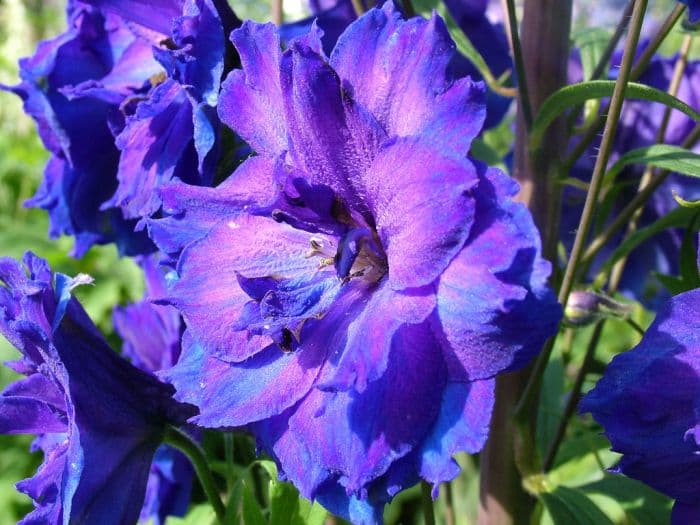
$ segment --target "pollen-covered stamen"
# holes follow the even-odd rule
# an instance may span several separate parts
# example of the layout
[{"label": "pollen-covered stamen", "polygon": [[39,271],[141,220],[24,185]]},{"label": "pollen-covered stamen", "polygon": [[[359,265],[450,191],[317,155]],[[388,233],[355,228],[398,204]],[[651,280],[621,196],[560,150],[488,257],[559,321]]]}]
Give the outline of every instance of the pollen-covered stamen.
[{"label": "pollen-covered stamen", "polygon": [[330,241],[329,241],[315,237],[310,238],[310,249],[306,254],[306,258],[316,257],[320,257],[319,268],[320,269],[333,265],[336,252],[336,250]]},{"label": "pollen-covered stamen", "polygon": [[341,240],[338,251],[335,256],[335,266],[339,277],[345,281],[355,278],[362,278],[369,282],[377,282],[387,273],[388,267],[383,252],[376,244],[371,231],[364,227],[358,227],[345,234]]}]

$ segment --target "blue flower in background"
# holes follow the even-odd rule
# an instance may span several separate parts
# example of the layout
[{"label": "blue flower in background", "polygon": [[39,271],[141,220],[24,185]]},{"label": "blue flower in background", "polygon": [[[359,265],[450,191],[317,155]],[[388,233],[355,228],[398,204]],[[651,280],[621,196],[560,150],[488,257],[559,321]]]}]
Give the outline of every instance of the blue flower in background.
[{"label": "blue flower in background", "polygon": [[370,11],[347,29],[327,59],[317,29],[291,42],[283,53],[275,26],[247,22],[232,34],[244,68],[231,72],[222,87],[219,116],[257,152],[216,189],[194,187],[179,183],[165,186],[161,191],[167,218],[149,221],[149,232],[163,251],[177,259],[177,277],[165,301],[179,309],[187,325],[180,362],[161,375],[175,385],[178,399],[198,406],[201,413],[190,421],[209,428],[248,427],[301,493],[356,523],[380,522],[383,503],[422,478],[436,485],[459,474],[454,453],[480,451],[488,433],[495,374],[524,366],[556,328],[561,311],[546,283],[550,268],[540,255],[539,236],[525,207],[510,201],[518,186],[502,173],[465,157],[484,120],[483,86],[467,78],[453,79],[448,68],[455,49],[441,18],[403,20],[390,2]]},{"label": "blue flower in background", "polygon": [[700,21],[700,0],[678,0],[682,3],[688,5],[689,15],[689,19],[691,23],[695,23]]},{"label": "blue flower in background", "polygon": [[632,350],[615,357],[594,389],[585,397],[580,406],[581,412],[591,412],[594,418],[603,426],[614,451],[623,454],[617,470],[650,486],[676,500],[671,521],[677,525],[700,522],[700,509],[697,503],[699,493],[700,457],[700,326],[697,313],[700,307],[700,290],[694,290],[674,297],[663,306],[639,345]]},{"label": "blue flower in background", "polygon": [[0,432],[38,434],[35,447],[44,451],[44,462],[35,476],[18,484],[18,489],[34,499],[36,508],[22,523],[84,523],[119,524],[136,522],[141,511],[151,462],[168,423],[179,424],[194,413],[191,408],[177,403],[171,398],[172,388],[134,367],[111,350],[71,292],[75,286],[91,281],[84,274],[72,279],[62,274],[53,275],[46,262],[30,253],[24,259],[27,270],[13,259],[0,258],[0,331],[22,354],[22,359],[11,364],[12,368],[27,377],[9,385],[0,396]]},{"label": "blue flower in background", "polygon": [[[654,236],[631,253],[622,278],[620,289],[651,307],[657,307],[669,295],[659,281],[653,277],[654,272],[672,275],[679,274],[679,255],[684,233],[677,229],[668,229]],[[641,101],[627,101],[624,105],[610,160],[611,165],[629,150],[656,144],[665,109],[664,105]],[[677,207],[674,193],[688,200],[700,199],[700,182],[695,178],[672,173],[651,198],[639,220],[640,227],[647,226]],[[568,248],[572,245],[585,197],[585,190],[567,187],[564,193],[564,205],[562,210],[561,233],[563,242]],[[655,57],[638,82],[666,91],[672,77],[676,58]],[[700,61],[689,61],[680,84],[677,96],[692,107],[700,109],[700,97],[695,87],[700,80]],[[626,168],[618,176],[618,180],[624,184],[620,192],[612,201],[612,213],[624,206],[632,197],[645,168],[641,165],[634,165]],[[674,110],[671,115],[663,143],[680,145],[696,124],[688,117]],[[570,175],[589,182],[595,161],[598,144],[594,144],[574,166]],[[607,258],[621,241],[623,231],[604,247],[590,268],[589,276],[596,275]],[[578,66],[574,59],[571,64]]]},{"label": "blue flower in background", "polygon": [[[119,185],[115,194],[103,207],[120,207],[128,218],[148,217],[158,211],[161,204],[156,189],[160,184],[175,179],[198,185],[209,185],[213,182],[220,154],[220,125],[216,109],[221,80],[225,70],[226,61],[232,62],[232,57],[227,55],[227,34],[240,24],[226,2],[210,0],[186,0],[181,7],[181,14],[170,20],[170,27],[166,33],[152,35],[154,55],[166,73],[143,99],[124,109],[127,114],[124,129],[116,136],[116,143],[121,152],[118,173]],[[140,23],[147,8],[143,6],[136,9],[131,1],[111,0],[98,3],[111,12],[116,13],[133,22]],[[151,23],[150,31],[159,30],[163,25],[156,16],[156,23]]]},{"label": "blue flower in background", "polygon": [[155,213],[161,208],[156,189],[161,182],[178,179],[194,184],[212,184],[219,155],[219,122],[215,108],[224,67],[233,63],[232,51],[225,35],[239,23],[226,3],[218,0],[189,0],[185,2],[159,2],[155,11],[142,3],[130,1],[106,1],[80,2],[73,0],[68,7],[69,28],[63,35],[41,44],[34,57],[21,61],[22,84],[10,89],[24,99],[26,112],[36,119],[40,134],[51,155],[42,186],[29,204],[49,210],[52,238],[63,234],[76,235],[75,256],[81,256],[92,244],[115,242],[122,253],[133,255],[154,250],[144,232],[134,232],[138,219]]},{"label": "blue flower in background", "polygon": [[116,171],[120,153],[114,144],[112,128],[120,123],[119,104],[148,90],[148,78],[162,70],[153,58],[150,43],[136,36],[119,17],[103,13],[83,3],[71,1],[68,6],[68,30],[61,35],[40,44],[35,55],[20,62],[21,84],[10,89],[23,99],[25,111],[37,122],[38,131],[51,156],[46,168],[43,183],[28,205],[47,209],[51,220],[50,235],[56,237],[62,234],[73,235],[76,239],[73,255],[80,257],[92,244],[115,242],[122,253],[133,254],[151,250],[152,246],[144,234],[133,234],[134,223],[126,221],[118,209],[101,211],[101,205],[117,188]]}]

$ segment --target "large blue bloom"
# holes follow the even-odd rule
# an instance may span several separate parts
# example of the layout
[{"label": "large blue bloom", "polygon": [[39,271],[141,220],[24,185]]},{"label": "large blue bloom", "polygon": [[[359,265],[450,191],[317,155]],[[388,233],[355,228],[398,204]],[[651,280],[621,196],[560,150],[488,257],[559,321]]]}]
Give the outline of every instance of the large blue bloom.
[{"label": "large blue bloom", "polygon": [[23,259],[29,273],[14,259],[0,259],[0,331],[22,354],[22,358],[11,366],[27,377],[8,386],[0,397],[0,431],[4,433],[30,433],[40,435],[35,444],[45,452],[44,462],[35,476],[18,484],[18,489],[32,497],[37,507],[22,523],[86,523],[119,524],[135,522],[142,507],[150,465],[168,423],[179,424],[192,414],[192,410],[171,400],[172,388],[129,364],[110,349],[71,292],[75,286],[90,281],[85,275],[71,279],[59,273],[53,276],[46,262],[30,253]]},{"label": "large blue bloom", "polygon": [[[631,253],[621,281],[621,290],[654,307],[668,297],[660,283],[652,277],[654,272],[677,275],[679,271],[679,254],[684,232],[679,230],[667,230],[656,235]],[[655,144],[665,110],[663,105],[640,101],[627,101],[624,106],[613,148],[610,163],[617,161],[621,155],[630,150]],[[678,206],[673,195],[678,194],[688,200],[700,199],[700,183],[697,179],[672,173],[654,194],[645,208],[639,222],[641,227],[651,224]],[[562,238],[566,246],[572,245],[586,192],[575,188],[567,188],[564,194],[561,226]],[[618,177],[619,182],[626,182],[618,193],[611,192],[607,200],[613,211],[624,206],[632,196],[644,171],[644,165],[626,167]],[[671,80],[676,58],[655,57],[641,78],[640,82],[666,91]],[[700,80],[700,61],[689,61],[679,86],[678,97],[693,107],[700,108],[700,97],[695,87]],[[679,112],[673,111],[665,135],[664,143],[680,145],[696,125],[692,120]],[[596,155],[597,145],[593,145],[582,157],[573,168],[571,175],[586,181],[590,179]],[[604,249],[591,267],[590,275],[596,275],[604,261],[619,243],[624,232],[620,232]]]},{"label": "large blue bloom", "polygon": [[[138,367],[152,373],[172,367],[177,361],[180,355],[181,319],[177,310],[170,306],[157,305],[151,302],[152,298],[162,297],[165,293],[165,276],[158,264],[155,256],[143,257],[139,262],[144,271],[146,290],[146,297],[143,301],[123,307],[116,307],[113,314],[114,327],[124,341],[122,354]],[[157,524],[164,523],[168,515],[181,516],[185,514],[190,501],[192,482],[194,472],[188,459],[180,452],[166,445],[161,445],[156,452],[150,471],[141,518],[144,522],[152,519]]]},{"label": "large blue bloom", "polygon": [[25,111],[36,120],[40,136],[52,155],[47,165],[43,183],[35,196],[28,204],[46,209],[51,219],[50,233],[53,238],[64,233],[77,237],[73,254],[80,256],[94,243],[116,242],[121,251],[128,254],[139,253],[152,248],[145,234],[133,234],[134,224],[126,221],[119,210],[100,211],[100,206],[117,188],[115,175],[120,152],[115,147],[111,127],[119,125],[119,103],[146,90],[149,78],[161,69],[152,57],[151,44],[138,37],[115,15],[107,15],[79,1],[70,1],[68,7],[68,30],[60,36],[40,44],[35,55],[20,62],[21,83],[11,90],[23,98]]},{"label": "large blue bloom", "polygon": [[673,512],[673,524],[700,523],[700,509],[698,505],[700,470],[700,337],[700,324],[697,313],[700,307],[700,289],[677,295],[665,304],[637,347],[614,358],[600,381],[581,403],[581,411],[591,412],[596,420],[604,427],[613,449],[623,455],[618,467],[620,472],[646,483],[657,490],[677,500]]},{"label": "large blue bloom", "polygon": [[246,23],[231,35],[242,59],[243,71],[233,71],[225,81],[219,107],[220,116],[258,152],[215,190],[174,184],[163,190],[164,208],[173,216],[149,222],[151,235],[165,252],[178,256],[178,277],[167,300],[182,312],[187,326],[180,363],[163,375],[176,386],[178,398],[199,406],[200,414],[191,421],[208,428],[248,427],[300,492],[357,523],[379,522],[383,503],[421,478],[436,484],[454,478],[460,469],[451,458],[458,451],[477,452],[487,438],[495,374],[525,365],[555,328],[561,312],[546,284],[550,265],[540,257],[539,236],[525,207],[510,201],[518,186],[504,174],[467,159],[466,154],[484,119],[483,86],[467,78],[455,80],[448,73],[454,48],[441,18],[402,20],[391,4],[370,11],[347,29],[327,59],[317,30],[292,42],[282,53],[275,26]]}]

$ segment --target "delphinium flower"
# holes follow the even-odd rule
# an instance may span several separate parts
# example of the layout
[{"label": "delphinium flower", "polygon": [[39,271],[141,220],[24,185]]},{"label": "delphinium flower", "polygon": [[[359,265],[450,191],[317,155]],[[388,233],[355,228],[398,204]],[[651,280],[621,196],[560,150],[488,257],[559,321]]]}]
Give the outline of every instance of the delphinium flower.
[{"label": "delphinium flower", "polygon": [[52,153],[41,188],[29,204],[49,210],[52,238],[61,234],[76,235],[74,255],[80,256],[94,243],[116,242],[121,252],[132,255],[154,250],[144,232],[134,232],[136,219],[155,213],[161,207],[154,188],[163,181],[180,178],[194,184],[211,184],[218,159],[218,122],[215,107],[225,59],[232,60],[226,52],[226,32],[239,23],[225,2],[206,0],[179,2],[159,2],[155,10],[134,2],[112,1],[83,2],[71,0],[68,5],[68,31],[40,45],[35,56],[20,62],[22,83],[11,89],[25,100],[25,111],[36,120],[43,142]]},{"label": "delphinium flower", "polygon": [[698,504],[700,467],[700,338],[700,327],[697,314],[700,304],[700,289],[674,296],[660,309],[656,318],[637,347],[614,358],[595,387],[583,400],[580,407],[581,412],[591,412],[593,416],[604,428],[613,450],[622,454],[617,471],[646,483],[655,489],[676,500],[672,516],[672,523],[680,525],[700,522],[700,508]]},{"label": "delphinium flower", "polygon": [[[170,306],[156,305],[150,299],[154,297],[163,297],[165,290],[165,275],[158,263],[156,255],[142,258],[139,262],[144,272],[146,296],[142,301],[122,307],[115,308],[113,315],[115,330],[123,340],[122,355],[142,370],[153,373],[172,367],[178,360],[180,353],[181,319],[177,310]],[[157,450],[150,469],[144,504],[141,513],[141,520],[146,522],[152,519],[157,524],[164,523],[167,516],[171,515],[180,516],[185,514],[189,504],[194,472],[189,461],[182,453],[167,445],[161,445]]]},{"label": "delphinium flower", "polygon": [[58,37],[41,43],[34,56],[20,61],[21,84],[11,89],[23,99],[25,111],[36,120],[39,134],[51,155],[45,170],[43,183],[29,204],[49,211],[51,236],[74,235],[76,239],[73,254],[80,257],[93,243],[116,242],[121,251],[128,254],[139,253],[153,248],[144,234],[133,234],[134,223],[126,221],[119,210],[100,210],[101,204],[112,195],[117,185],[116,174],[119,152],[114,143],[111,127],[119,123],[119,103],[147,90],[149,78],[161,69],[152,56],[151,44],[135,35],[118,16],[104,13],[81,2],[70,0],[68,4],[68,29]]},{"label": "delphinium flower", "polygon": [[496,374],[524,366],[556,328],[561,311],[546,283],[551,266],[540,255],[539,236],[525,207],[510,200],[518,185],[501,172],[469,159],[466,155],[484,120],[484,85],[449,75],[454,46],[440,17],[404,20],[391,3],[369,11],[342,35],[329,58],[324,55],[318,29],[291,42],[282,53],[276,27],[247,22],[231,35],[244,65],[225,80],[219,104],[220,117],[257,152],[215,189],[173,184],[161,189],[165,211],[172,216],[149,222],[149,232],[163,251],[177,259],[177,277],[163,301],[179,309],[187,325],[180,362],[162,375],[176,386],[178,399],[196,405],[201,413],[190,421],[206,428],[248,427],[285,476],[304,494],[357,524],[380,522],[383,503],[422,478],[435,485],[454,478],[460,469],[451,457],[459,451],[478,452],[487,437]]},{"label": "delphinium flower", "polygon": [[[159,210],[160,202],[156,188],[162,183],[176,178],[192,184],[210,185],[214,179],[220,155],[220,125],[215,109],[226,60],[230,69],[233,59],[227,51],[227,36],[233,28],[240,24],[226,2],[219,0],[187,0],[181,3],[181,13],[164,24],[162,12],[148,27],[155,57],[164,69],[161,78],[142,99],[122,108],[126,115],[126,124],[116,138],[117,147],[121,150],[118,173],[119,185],[115,194],[103,207],[121,207],[126,216],[132,218],[147,217]],[[116,0],[99,2],[105,10],[116,13],[132,23],[142,23],[144,10],[152,10],[144,5],[137,8],[130,2]],[[172,7],[164,12],[173,11]]]},{"label": "delphinium flower", "polygon": [[[651,307],[658,306],[667,296],[660,283],[653,276],[654,272],[675,275],[679,272],[679,255],[684,233],[680,230],[670,229],[657,234],[631,253],[623,274],[620,289]],[[640,101],[627,101],[623,109],[610,160],[611,165],[629,150],[656,144],[665,109],[663,105]],[[700,183],[694,178],[672,173],[655,192],[644,209],[639,221],[640,227],[651,224],[678,206],[674,198],[676,194],[688,200],[700,199]],[[572,246],[586,191],[568,186],[565,191],[561,225],[562,239],[566,246]],[[673,73],[676,58],[654,57],[639,82],[664,90],[668,89]],[[616,180],[622,183],[627,182],[611,202],[613,214],[628,202],[635,191],[645,168],[642,164],[625,167]],[[676,96],[694,108],[700,107],[700,98],[695,87],[700,80],[700,61],[690,61],[685,70]],[[672,112],[664,137],[664,144],[680,145],[692,130],[695,124],[692,120],[679,112]],[[589,181],[595,159],[596,145],[593,145],[575,165],[570,175],[585,181]],[[595,276],[603,263],[619,243],[623,231],[603,248],[591,266],[589,276]]]},{"label": "delphinium flower", "polygon": [[34,499],[36,508],[22,523],[86,523],[115,524],[132,523],[137,520],[142,507],[150,465],[168,424],[180,424],[193,413],[192,408],[176,403],[171,396],[174,389],[136,368],[111,350],[71,292],[76,286],[90,281],[84,274],[72,279],[62,274],[53,274],[45,261],[28,252],[24,259],[25,268],[14,259],[0,258],[0,331],[22,354],[21,359],[11,364],[13,369],[26,377],[9,385],[0,396],[0,431],[4,433],[27,433],[39,435],[34,445],[44,451],[44,461],[35,476],[18,484],[18,489]]}]

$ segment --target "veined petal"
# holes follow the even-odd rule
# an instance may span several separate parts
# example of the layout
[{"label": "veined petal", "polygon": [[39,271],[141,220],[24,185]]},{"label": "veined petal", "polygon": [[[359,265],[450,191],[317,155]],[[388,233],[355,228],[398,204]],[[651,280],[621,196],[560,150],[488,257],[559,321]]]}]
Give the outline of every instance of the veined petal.
[{"label": "veined petal", "polygon": [[521,204],[512,202],[510,198],[518,188],[516,184],[499,170],[486,170],[479,164],[480,180],[473,193],[476,204],[476,219],[468,240],[441,276],[438,288],[438,310],[441,324],[450,346],[446,355],[452,378],[459,381],[489,378],[502,371],[516,368],[525,364],[542,346],[546,338],[555,332],[561,310],[547,284],[550,264],[541,257],[539,235],[526,208]]},{"label": "veined petal", "polygon": [[464,158],[444,154],[417,138],[395,140],[385,145],[369,169],[362,175],[363,195],[376,223],[376,228],[387,256],[389,284],[394,289],[425,286],[436,279],[462,247],[467,238],[474,219],[475,203],[469,191],[479,182],[474,164]]},{"label": "veined petal", "polygon": [[330,63],[351,92],[351,96],[374,115],[390,136],[424,135],[439,148],[446,148],[459,154],[466,154],[473,139],[482,128],[485,117],[485,89],[482,83],[476,83],[467,78],[454,82],[447,69],[456,48],[441,18],[434,14],[429,22],[418,16],[404,21],[392,1],[387,1],[382,9],[372,9],[350,26],[340,37],[331,55]]},{"label": "veined petal", "polygon": [[189,245],[184,251],[178,262],[179,279],[171,289],[168,301],[180,310],[193,337],[210,353],[215,353],[225,360],[239,361],[262,349],[259,345],[248,345],[248,335],[235,325],[250,298],[239,284],[239,275],[248,278],[270,277],[279,281],[312,275],[318,270],[319,260],[315,257],[308,257],[312,235],[268,218],[242,215],[218,224],[202,239]]},{"label": "veined petal", "polygon": [[218,110],[221,120],[247,141],[257,153],[272,157],[276,157],[288,149],[280,84],[280,66],[281,54],[279,37],[273,24],[257,24],[247,20],[241,27],[232,32],[231,39],[239,54],[243,69],[232,71],[223,84]]}]

